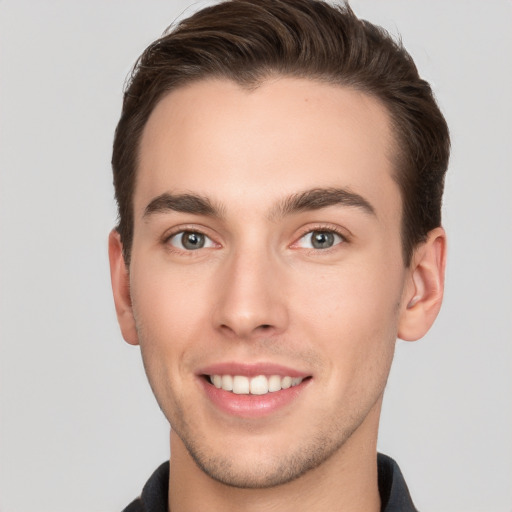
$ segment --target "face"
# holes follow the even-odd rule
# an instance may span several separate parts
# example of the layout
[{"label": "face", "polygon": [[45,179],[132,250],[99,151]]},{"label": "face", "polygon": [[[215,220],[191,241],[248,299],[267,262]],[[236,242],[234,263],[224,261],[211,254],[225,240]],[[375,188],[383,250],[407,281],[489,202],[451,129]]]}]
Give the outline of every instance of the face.
[{"label": "face", "polygon": [[397,331],[412,277],[403,264],[400,239],[401,197],[392,175],[393,142],[388,114],[377,100],[354,90],[305,80],[281,78],[269,80],[251,92],[225,80],[201,81],[172,92],[157,105],[143,132],[134,202],[135,225],[129,279],[133,330],[125,324],[124,338],[141,346],[145,368],[158,402],[170,422],[175,445],[186,452],[205,473],[222,482],[241,487],[265,487],[287,482],[330,460],[375,440],[381,399],[393,355]]}]

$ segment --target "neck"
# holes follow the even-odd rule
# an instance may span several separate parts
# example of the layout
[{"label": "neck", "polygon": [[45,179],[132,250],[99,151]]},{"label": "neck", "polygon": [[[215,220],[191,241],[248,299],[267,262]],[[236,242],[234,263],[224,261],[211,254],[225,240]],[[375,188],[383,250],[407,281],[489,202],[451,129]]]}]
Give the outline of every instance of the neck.
[{"label": "neck", "polygon": [[291,482],[270,488],[252,489],[234,488],[214,480],[203,472],[195,463],[177,435],[171,431],[171,454],[169,491],[169,510],[173,512],[195,512],[199,510],[210,512],[229,510],[233,512],[263,512],[279,510],[281,512],[309,512],[319,510],[351,512],[380,512],[380,501],[378,486],[376,441],[380,408],[380,403],[369,413],[365,420],[340,449],[319,466]]}]

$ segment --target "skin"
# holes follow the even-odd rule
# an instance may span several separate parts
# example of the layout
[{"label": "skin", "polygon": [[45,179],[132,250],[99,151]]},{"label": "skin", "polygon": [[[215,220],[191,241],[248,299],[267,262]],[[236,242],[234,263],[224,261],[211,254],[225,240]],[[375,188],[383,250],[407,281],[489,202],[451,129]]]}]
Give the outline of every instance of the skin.
[{"label": "skin", "polygon": [[[134,234],[130,269],[125,268],[119,235],[113,230],[109,242],[113,290],[119,322],[126,342],[140,345],[147,375],[159,404],[171,425],[170,509],[174,512],[201,510],[366,510],[380,510],[376,465],[376,441],[382,397],[398,336],[411,341],[424,335],[436,317],[442,300],[445,258],[445,234],[441,227],[430,232],[427,241],[415,250],[410,267],[404,267],[401,248],[401,197],[393,176],[394,141],[386,109],[374,97],[349,89],[308,80],[274,77],[251,92],[227,80],[199,81],[171,92],[154,108],[141,139],[140,162],[134,198]],[[229,361],[250,363],[270,362],[290,367],[311,376],[296,400],[270,415],[256,418],[235,418],[212,405],[199,382],[197,372],[208,365]],[[304,191],[336,189],[361,197],[371,208],[342,203],[290,211],[283,205]],[[163,194],[200,196],[216,209],[216,215],[192,204],[185,213],[154,203]],[[187,230],[205,234],[206,247],[190,251],[180,246],[180,233]],[[311,232],[335,233],[331,248],[314,248]]]}]

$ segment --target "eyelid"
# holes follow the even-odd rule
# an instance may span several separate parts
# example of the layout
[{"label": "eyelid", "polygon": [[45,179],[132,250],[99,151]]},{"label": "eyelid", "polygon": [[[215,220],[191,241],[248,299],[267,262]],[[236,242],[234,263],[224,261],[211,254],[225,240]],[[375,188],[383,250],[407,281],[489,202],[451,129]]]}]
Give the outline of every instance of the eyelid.
[{"label": "eyelid", "polygon": [[[330,232],[337,235],[341,238],[343,243],[349,243],[351,240],[351,233],[349,233],[347,229],[342,229],[341,227],[328,224],[311,224],[304,227],[299,231],[299,235],[295,239],[295,240],[291,245],[292,248],[297,248],[300,241],[307,235],[311,233],[316,231],[323,232]],[[313,249],[311,250],[326,252],[333,249],[341,243],[336,244],[331,248],[319,250],[320,249]]]},{"label": "eyelid", "polygon": [[[201,249],[210,248],[215,247],[215,242],[211,238],[204,234],[199,232],[191,231],[184,230],[175,234],[168,239],[168,243],[173,247],[179,250],[182,250],[187,252],[192,251],[197,251]],[[183,246],[183,238],[185,234],[189,234],[200,235],[204,240],[204,244],[203,246],[192,249],[187,248]],[[172,242],[175,240],[176,244]]]},{"label": "eyelid", "polygon": [[194,232],[203,234],[207,237],[212,238],[211,231],[212,230],[200,224],[180,224],[167,229],[164,231],[161,237],[161,241],[166,241],[177,234],[183,232]]},{"label": "eyelid", "polygon": [[222,246],[220,245],[210,233],[210,230],[203,226],[195,224],[196,225],[182,225],[176,226],[166,231],[161,238],[161,243],[169,248],[169,250],[179,251],[187,253],[193,253],[198,251],[201,249],[193,250],[181,249],[170,244],[170,240],[178,235],[188,232],[201,234],[211,242],[212,246],[200,248],[203,249],[208,249]]}]

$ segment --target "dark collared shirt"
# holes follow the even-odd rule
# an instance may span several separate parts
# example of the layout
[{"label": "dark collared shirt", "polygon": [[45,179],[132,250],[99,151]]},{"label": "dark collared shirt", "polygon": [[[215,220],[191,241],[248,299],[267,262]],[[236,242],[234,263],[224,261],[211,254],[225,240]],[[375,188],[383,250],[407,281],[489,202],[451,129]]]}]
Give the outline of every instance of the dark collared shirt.
[{"label": "dark collared shirt", "polygon": [[[406,484],[402,474],[396,462],[388,456],[382,454],[378,454],[378,483],[382,506],[381,507],[381,512],[417,512],[411,498]],[[141,497],[132,502],[123,512],[168,512],[168,493],[169,471],[169,462],[165,462],[155,471],[146,484],[143,489]]]}]

